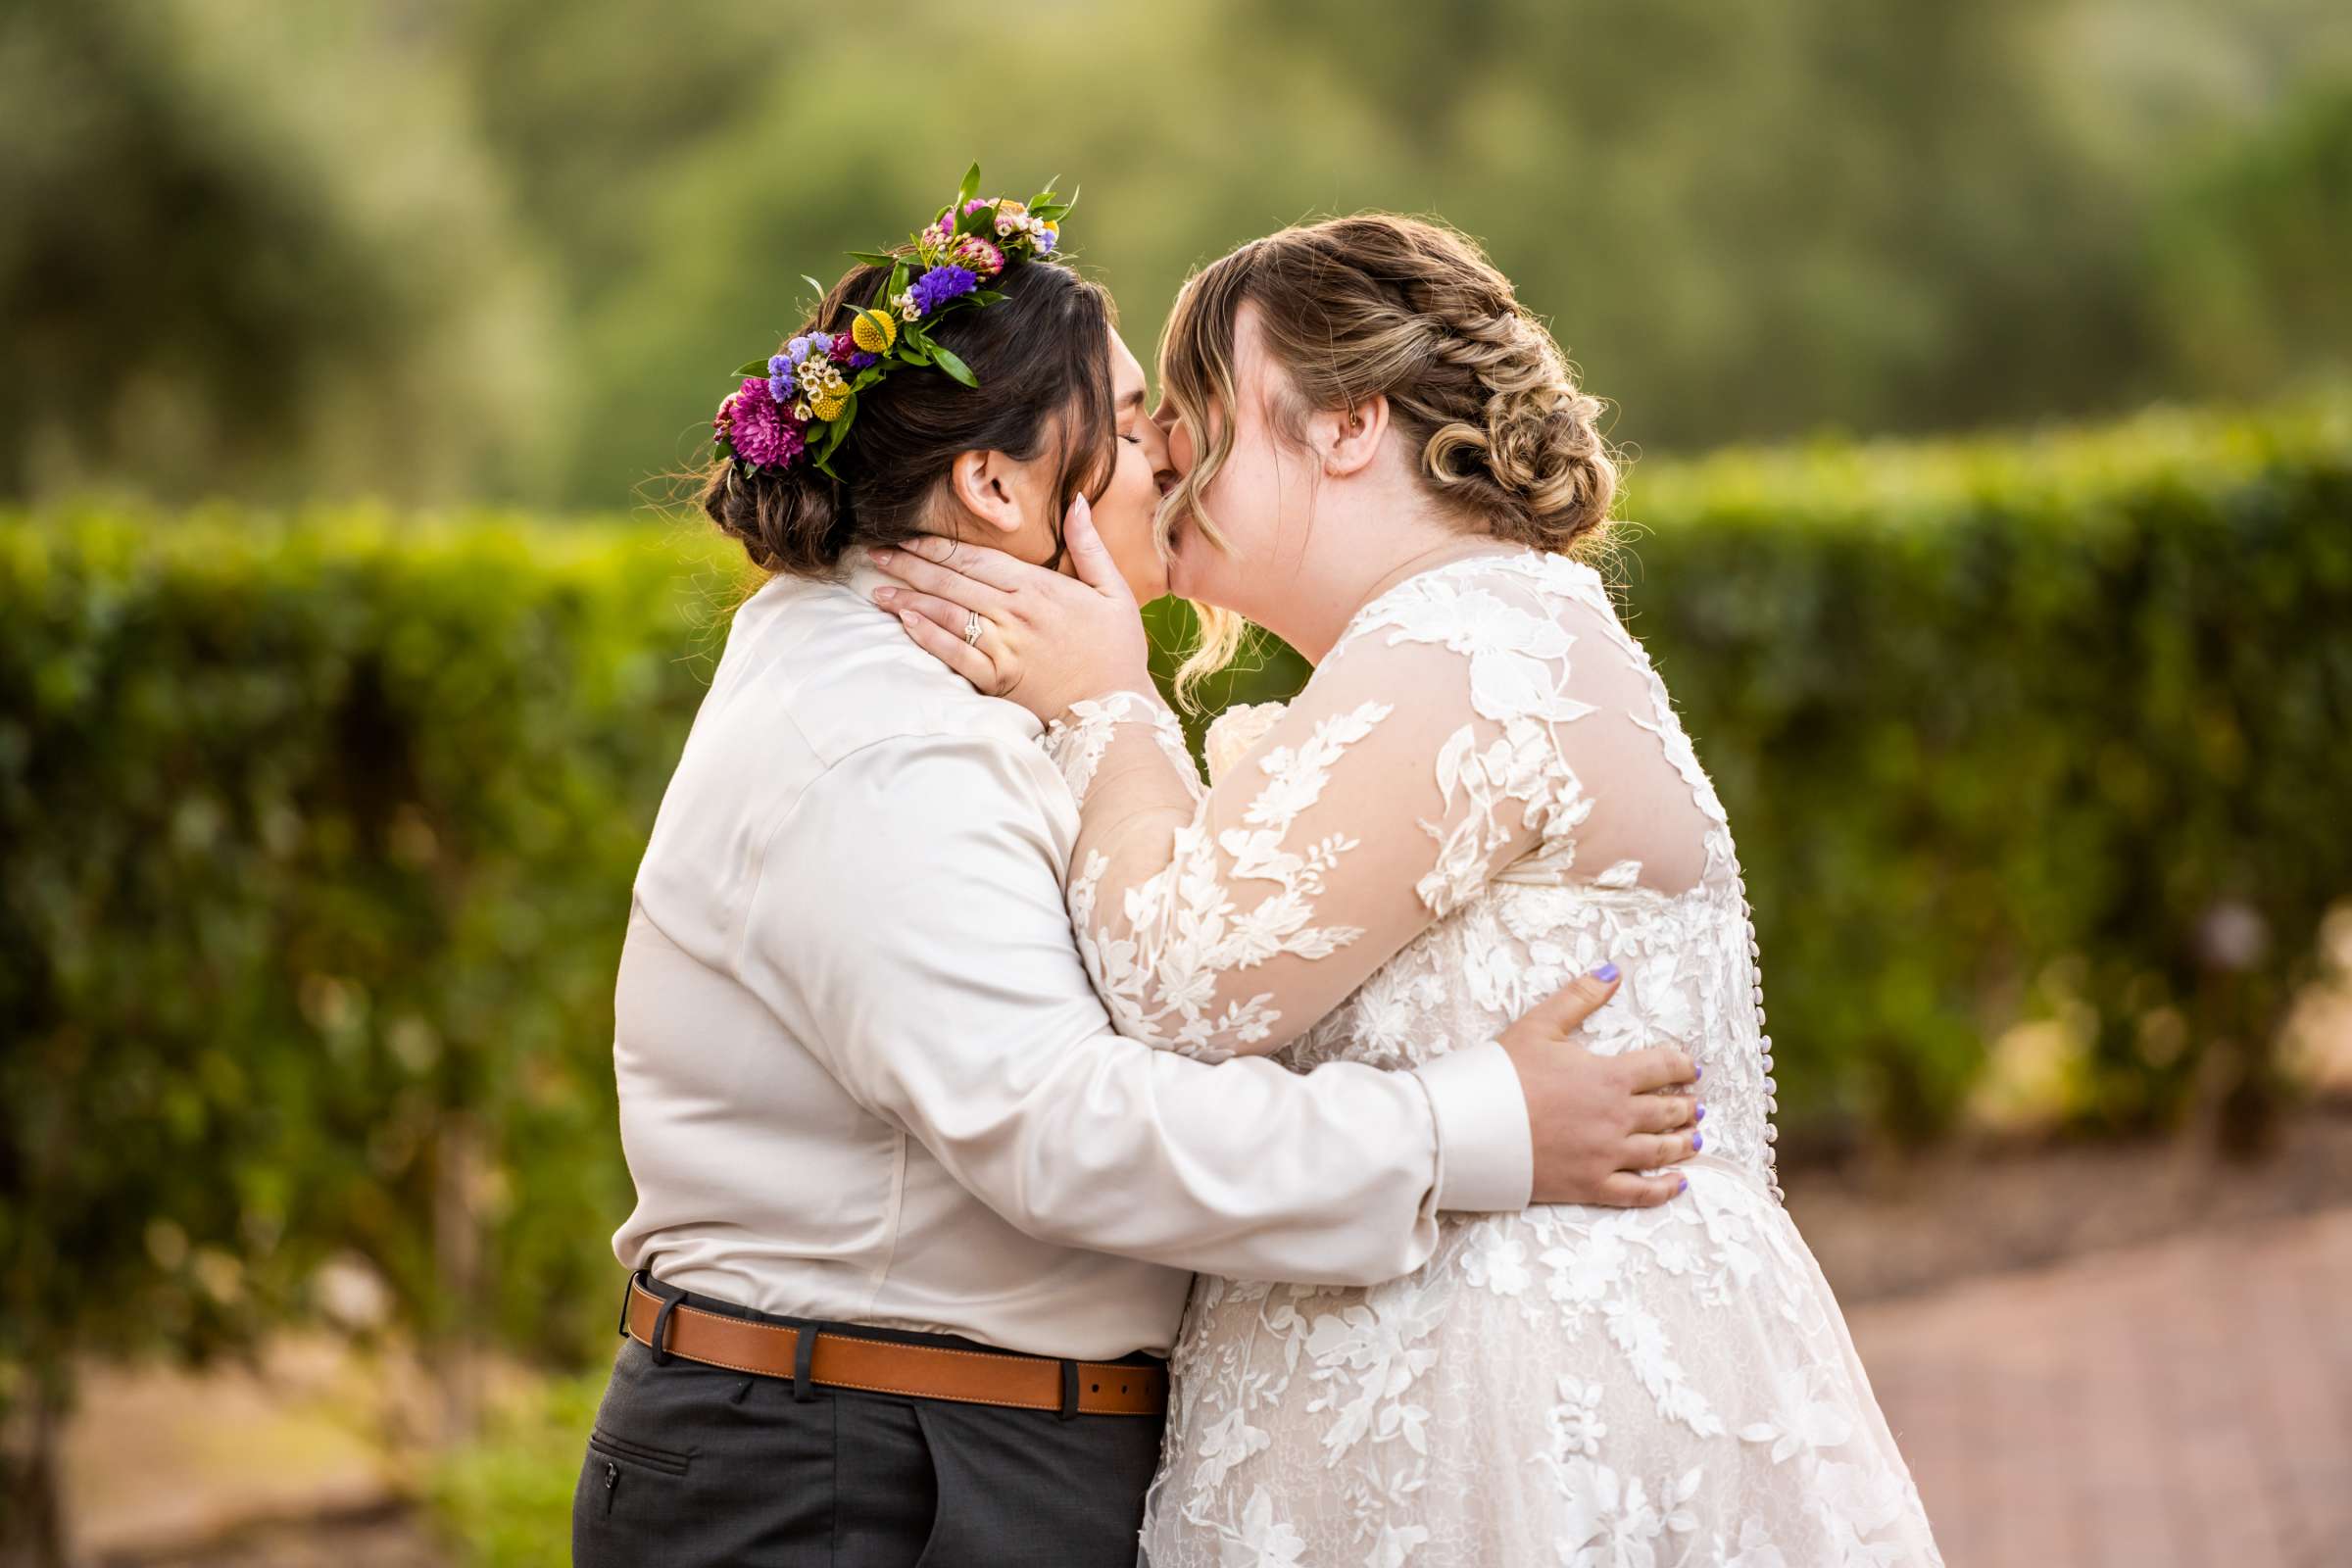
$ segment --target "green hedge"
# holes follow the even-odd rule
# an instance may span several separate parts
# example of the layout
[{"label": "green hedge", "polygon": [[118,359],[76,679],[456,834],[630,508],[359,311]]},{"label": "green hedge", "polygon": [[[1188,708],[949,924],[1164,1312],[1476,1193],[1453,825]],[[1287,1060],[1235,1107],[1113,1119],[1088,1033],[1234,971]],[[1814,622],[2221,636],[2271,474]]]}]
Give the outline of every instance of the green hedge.
[{"label": "green hedge", "polygon": [[614,1272],[603,1245],[630,1200],[615,1143],[610,1054],[612,988],[631,875],[717,645],[714,617],[738,591],[723,552],[700,538],[612,526],[568,528],[494,514],[420,521],[339,512],[273,520],[216,511],[174,518],[90,508],[0,519],[0,1005],[10,1036],[0,1062],[0,1375],[57,1368],[68,1349],[214,1348],[305,1309],[318,1264],[343,1252],[368,1260],[391,1286],[394,1323],[443,1337],[463,1328],[528,1349],[577,1355],[609,1330]]},{"label": "green hedge", "polygon": [[[390,1280],[399,1322],[445,1334],[462,1318],[511,1346],[563,1358],[593,1351],[611,1332],[609,1234],[629,1204],[612,1126],[609,1001],[631,873],[740,582],[724,549],[693,532],[500,516],[153,514],[93,505],[0,517],[0,1368],[56,1368],[65,1349],[227,1344],[246,1325],[303,1311],[318,1264],[348,1250]],[[2258,1108],[2267,1040],[2328,901],[2352,893],[2352,404],[2330,396],[2253,416],[2163,413],[2109,431],[2018,442],[1745,454],[1635,468],[1618,565],[1633,611],[1732,809],[1760,917],[1787,1119],[1797,1136],[1847,1127],[1924,1134],[1949,1124],[1994,1032],[2021,1018],[2057,1017],[2087,1044],[2082,1119],[2125,1127],[2165,1124],[2206,1094]],[[1297,661],[1283,653],[1228,688],[1253,698],[1297,682]]]}]

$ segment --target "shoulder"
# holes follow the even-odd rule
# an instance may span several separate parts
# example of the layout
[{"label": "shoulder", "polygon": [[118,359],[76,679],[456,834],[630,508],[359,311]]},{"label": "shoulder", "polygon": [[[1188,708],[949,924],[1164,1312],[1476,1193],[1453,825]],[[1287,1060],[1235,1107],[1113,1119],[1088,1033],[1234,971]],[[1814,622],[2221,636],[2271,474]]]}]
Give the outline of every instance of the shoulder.
[{"label": "shoulder", "polygon": [[922,737],[960,738],[1035,750],[1042,725],[1015,704],[985,696],[910,642],[895,619],[867,601],[863,575],[850,572],[841,579],[779,579],[767,583],[742,607],[732,627],[711,695],[742,710],[741,721],[761,726],[788,725],[804,739],[821,767],[878,744]]},{"label": "shoulder", "polygon": [[1580,716],[1591,709],[1568,696],[1572,651],[1583,638],[1624,639],[1605,583],[1592,566],[1568,558],[1529,550],[1465,558],[1408,577],[1376,597],[1356,613],[1318,674],[1349,664],[1363,664],[1362,679],[1450,681],[1449,668],[1466,672],[1470,705],[1481,717],[1500,721],[1524,717],[1557,721]]},{"label": "shoulder", "polygon": [[707,925],[713,942],[735,928],[776,856],[848,874],[974,837],[1065,861],[1076,831],[1075,804],[1037,739],[1037,721],[1013,704],[982,697],[908,642],[895,623],[839,583],[777,578],[738,609],[718,666],[663,798],[636,882],[639,897],[673,929]]},{"label": "shoulder", "polygon": [[1465,654],[1490,645],[1528,649],[1550,644],[1542,624],[1573,625],[1596,613],[1615,621],[1615,612],[1606,583],[1591,565],[1567,557],[1528,550],[1460,559],[1406,577],[1364,605],[1347,626],[1333,652],[1366,640],[1395,645],[1413,642],[1443,642]]}]

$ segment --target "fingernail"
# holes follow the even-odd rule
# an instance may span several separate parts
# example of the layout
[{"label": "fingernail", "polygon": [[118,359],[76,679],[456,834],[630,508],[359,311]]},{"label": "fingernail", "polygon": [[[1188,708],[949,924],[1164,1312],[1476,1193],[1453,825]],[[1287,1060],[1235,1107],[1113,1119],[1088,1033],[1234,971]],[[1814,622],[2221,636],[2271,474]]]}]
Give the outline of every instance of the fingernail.
[{"label": "fingernail", "polygon": [[874,548],[867,551],[869,558],[877,564],[883,564],[888,562],[891,553],[885,549]]},{"label": "fingernail", "polygon": [[1702,1103],[1696,1106],[1693,1118],[1694,1122],[1703,1120],[1706,1113],[1706,1109]]},{"label": "fingernail", "polygon": [[1691,1145],[1693,1152],[1703,1150],[1703,1133],[1694,1130],[1691,1139]]},{"label": "fingernail", "polygon": [[1592,977],[1605,983],[1614,981],[1618,978],[1620,971],[1617,965],[1612,962],[1606,962],[1592,972]]},{"label": "fingernail", "polygon": [[1703,1077],[1703,1063],[1698,1064],[1694,1064],[1694,1081]]},{"label": "fingernail", "polygon": [[873,597],[878,602],[887,603],[894,598],[897,590],[890,587],[882,587],[874,590]]},{"label": "fingernail", "polygon": [[1689,1186],[1689,1181],[1687,1177],[1682,1178],[1678,1187],[1678,1195],[1687,1191]]}]

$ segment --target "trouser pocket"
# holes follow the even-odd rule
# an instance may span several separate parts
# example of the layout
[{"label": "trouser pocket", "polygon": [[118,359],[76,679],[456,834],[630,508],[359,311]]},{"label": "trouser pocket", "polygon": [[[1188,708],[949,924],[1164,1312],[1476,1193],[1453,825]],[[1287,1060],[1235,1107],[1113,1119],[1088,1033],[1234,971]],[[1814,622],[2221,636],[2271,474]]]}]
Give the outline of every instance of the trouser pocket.
[{"label": "trouser pocket", "polygon": [[591,1432],[587,1436],[571,1512],[574,1568],[708,1568],[753,1562],[784,1568],[824,1568],[830,1564],[835,1428],[830,1400],[796,1404],[787,1385],[675,1358],[657,1366],[641,1344],[624,1341]]}]

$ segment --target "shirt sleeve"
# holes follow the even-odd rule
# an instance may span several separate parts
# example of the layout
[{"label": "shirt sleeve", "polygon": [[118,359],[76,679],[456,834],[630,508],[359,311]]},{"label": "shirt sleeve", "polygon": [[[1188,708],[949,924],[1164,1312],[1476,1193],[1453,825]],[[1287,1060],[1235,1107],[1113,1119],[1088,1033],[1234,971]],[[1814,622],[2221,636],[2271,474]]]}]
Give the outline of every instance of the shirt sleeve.
[{"label": "shirt sleeve", "polygon": [[1068,845],[1045,798],[1062,789],[1039,747],[999,736],[894,737],[835,762],[795,804],[773,834],[748,913],[737,969],[859,1102],[920,1141],[958,1182],[1024,1232],[1046,1240],[1201,1271],[1316,1283],[1368,1284],[1411,1271],[1432,1252],[1441,1205],[1521,1207],[1528,1195],[1509,1154],[1442,1156],[1442,1137],[1493,1141],[1496,1124],[1527,1125],[1515,1072],[1500,1053],[1453,1078],[1396,1075],[1340,1064],[1301,1078],[1262,1060],[1210,1068],[1115,1035],[1076,955],[1062,894]]},{"label": "shirt sleeve", "polygon": [[1694,876],[1703,823],[1676,795],[1651,728],[1648,674],[1592,606],[1554,602],[1503,571],[1415,578],[1369,607],[1269,730],[1205,792],[1183,757],[1174,715],[1153,694],[1126,691],[1075,706],[1047,740],[1081,803],[1082,819],[1068,900],[1083,956],[1122,1034],[1204,1059],[1276,1052],[1325,1016],[1415,936],[1479,893],[1494,874],[1541,846],[1559,858],[1680,888]]}]

